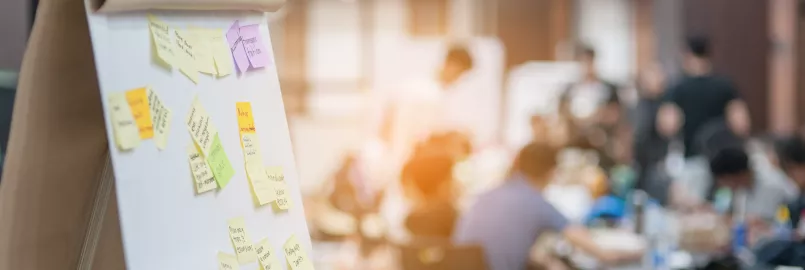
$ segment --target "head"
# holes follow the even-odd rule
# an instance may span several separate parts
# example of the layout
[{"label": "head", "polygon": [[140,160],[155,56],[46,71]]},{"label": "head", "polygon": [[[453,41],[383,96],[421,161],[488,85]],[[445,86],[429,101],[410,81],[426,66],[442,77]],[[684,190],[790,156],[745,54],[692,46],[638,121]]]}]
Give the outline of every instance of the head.
[{"label": "head", "polygon": [[799,186],[801,190],[805,190],[805,141],[802,137],[795,135],[790,135],[776,141],[774,146],[778,163],[782,170]]},{"label": "head", "polygon": [[733,190],[750,189],[754,183],[753,176],[749,164],[749,159],[747,154],[742,148],[736,147],[730,147],[717,151],[710,159],[710,169],[718,187],[727,187]]},{"label": "head", "polygon": [[451,84],[459,78],[466,72],[473,68],[473,59],[467,48],[457,45],[453,45],[448,51],[443,64],[440,74],[440,81],[444,84]]},{"label": "head", "polygon": [[585,45],[578,47],[577,54],[577,60],[581,66],[584,78],[596,78],[597,76],[595,65],[596,51],[592,47]]},{"label": "head", "polygon": [[532,143],[522,148],[515,160],[513,168],[515,171],[520,173],[528,179],[533,184],[539,188],[545,187],[553,178],[554,170],[557,164],[557,152],[555,148],[545,143]]},{"label": "head", "polygon": [[403,169],[401,178],[408,194],[413,197],[428,200],[448,197],[452,188],[453,178],[452,174],[453,172],[454,161],[452,157],[443,153],[423,153],[414,156],[406,163]]},{"label": "head", "polygon": [[685,71],[690,75],[698,75],[709,71],[709,62],[711,54],[710,43],[706,37],[698,36],[688,37],[686,44],[686,49],[683,54],[683,63]]},{"label": "head", "polygon": [[638,73],[638,84],[640,91],[640,95],[647,98],[655,98],[661,96],[665,89],[665,75],[663,72],[662,68],[658,63],[654,63],[643,69]]}]

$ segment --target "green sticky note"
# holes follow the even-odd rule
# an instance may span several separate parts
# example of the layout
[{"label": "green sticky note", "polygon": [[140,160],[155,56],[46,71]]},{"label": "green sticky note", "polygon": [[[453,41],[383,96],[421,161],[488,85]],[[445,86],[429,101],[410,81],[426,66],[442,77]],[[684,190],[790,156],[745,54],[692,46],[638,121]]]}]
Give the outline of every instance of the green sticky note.
[{"label": "green sticky note", "polygon": [[215,179],[220,189],[223,189],[228,183],[234,175],[234,171],[226,154],[221,143],[219,136],[216,134],[212,143],[207,161],[213,173]]}]

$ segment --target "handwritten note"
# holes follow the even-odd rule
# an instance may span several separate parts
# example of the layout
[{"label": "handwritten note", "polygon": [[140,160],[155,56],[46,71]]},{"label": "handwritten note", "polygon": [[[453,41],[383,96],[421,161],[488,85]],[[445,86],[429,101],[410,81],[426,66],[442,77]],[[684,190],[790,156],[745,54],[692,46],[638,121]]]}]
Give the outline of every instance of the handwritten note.
[{"label": "handwritten note", "polygon": [[210,154],[206,158],[209,165],[217,182],[219,187],[222,189],[228,184],[234,174],[234,170],[223,148],[223,146],[218,135],[216,135],[213,140],[211,147]]},{"label": "handwritten note", "polygon": [[148,14],[149,27],[151,35],[152,52],[152,56],[157,63],[169,69],[174,63],[175,54],[174,49],[175,47],[171,39],[171,32],[169,26],[155,17]]},{"label": "handwritten note", "polygon": [[269,240],[265,238],[258,243],[254,245],[257,253],[258,259],[264,270],[280,270],[281,267],[274,253],[273,249],[268,241]]},{"label": "handwritten note", "polygon": [[139,129],[128,103],[124,93],[111,93],[108,97],[107,105],[108,105],[111,124],[116,146],[122,151],[130,150],[135,148],[139,145],[140,139]]},{"label": "handwritten note", "polygon": [[177,61],[180,71],[188,77],[193,83],[198,83],[198,71],[196,68],[196,56],[195,54],[196,50],[195,46],[192,42],[192,35],[187,34],[182,31],[174,29],[175,44],[177,49],[176,56]]},{"label": "handwritten note", "polygon": [[275,207],[280,210],[287,210],[292,208],[292,203],[284,177],[282,167],[272,166],[274,167],[266,167],[266,174],[269,179],[273,184],[274,189],[276,194]]},{"label": "handwritten note", "polygon": [[249,133],[255,133],[256,131],[252,110],[250,102],[237,102],[236,105],[238,123],[240,134]]},{"label": "handwritten note", "polygon": [[141,139],[147,139],[152,138],[154,133],[148,100],[147,91],[145,87],[126,91],[126,99],[128,103],[138,127],[139,135]]},{"label": "handwritten note", "polygon": [[195,67],[199,72],[213,75],[217,73],[213,56],[211,40],[212,35],[210,34],[213,30],[203,28],[191,27],[189,31],[192,37],[192,45],[194,45]]},{"label": "handwritten note", "polygon": [[229,235],[236,252],[238,260],[241,264],[253,262],[257,259],[257,254],[248,232],[245,227],[245,222],[243,218],[233,218],[228,221]]},{"label": "handwritten note", "polygon": [[239,30],[245,51],[252,68],[261,68],[266,66],[269,61],[269,53],[260,36],[258,23],[252,25],[242,26]]},{"label": "handwritten note", "polygon": [[215,179],[211,170],[208,164],[195,145],[192,145],[187,148],[188,157],[192,174],[195,181],[195,185],[197,194],[200,194],[212,190],[214,190],[217,186]]},{"label": "handwritten note", "polygon": [[244,158],[246,162],[253,161],[262,164],[262,156],[260,151],[260,147],[258,135],[254,133],[247,133],[241,135],[241,141],[244,153]]},{"label": "handwritten note", "polygon": [[219,270],[239,270],[239,263],[237,259],[234,255],[228,254],[222,252],[218,252],[217,259],[218,257],[219,266]]},{"label": "handwritten note", "polygon": [[269,180],[265,173],[263,166],[259,161],[246,161],[246,170],[252,189],[254,195],[257,199],[259,205],[264,205],[276,200],[276,193],[273,182]]},{"label": "handwritten note", "polygon": [[242,73],[247,71],[250,65],[247,54],[244,47],[240,34],[240,30],[239,21],[235,21],[226,33],[226,37],[228,42],[230,51],[232,56],[235,60],[236,67],[238,68],[238,71]]},{"label": "handwritten note", "polygon": [[295,235],[291,235],[291,236],[285,243],[283,247],[286,259],[289,264],[293,270],[313,270],[314,268],[305,250],[301,246],[296,239]]},{"label": "handwritten note", "polygon": [[150,106],[150,113],[153,125],[153,130],[156,147],[160,150],[164,150],[166,148],[168,135],[172,114],[171,110],[166,107],[153,89],[148,88],[148,103]]},{"label": "handwritten note", "polygon": [[186,120],[187,127],[191,135],[202,151],[205,156],[209,156],[214,137],[218,134],[218,132],[211,122],[209,116],[202,106],[198,98],[195,98],[191,106],[191,109]]}]

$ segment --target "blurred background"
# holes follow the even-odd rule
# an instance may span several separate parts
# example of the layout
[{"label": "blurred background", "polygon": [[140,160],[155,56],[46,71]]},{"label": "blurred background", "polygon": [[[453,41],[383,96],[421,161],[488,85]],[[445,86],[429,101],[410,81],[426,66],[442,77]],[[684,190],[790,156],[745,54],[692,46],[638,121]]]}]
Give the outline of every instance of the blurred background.
[{"label": "blurred background", "polygon": [[[458,200],[461,210],[470,206],[477,195],[490,190],[506,178],[517,150],[541,135],[562,128],[557,120],[562,97],[569,85],[585,78],[592,68],[596,78],[615,86],[615,97],[621,105],[623,128],[604,137],[607,150],[597,152],[595,166],[603,168],[606,189],[585,182],[583,194],[569,203],[553,203],[566,217],[580,219],[590,211],[574,205],[593,200],[613,187],[613,168],[634,166],[634,120],[643,88],[667,88],[682,76],[686,36],[706,36],[710,43],[712,70],[731,81],[748,107],[752,136],[793,133],[805,126],[805,50],[805,1],[793,0],[289,0],[287,6],[270,17],[270,32],[303,193],[319,269],[400,269],[400,264],[375,252],[387,245],[404,243],[408,233],[402,224],[411,201],[400,191],[402,164],[411,150],[394,149],[414,145],[391,143],[385,127],[400,110],[389,100],[404,99],[412,92],[443,74],[446,57],[451,48],[462,47],[472,58],[471,83],[478,90],[462,100],[482,112],[467,116],[484,124],[467,143],[471,146],[457,164],[453,176],[461,187]],[[0,150],[5,152],[16,80],[37,5],[37,0],[0,0],[0,119]],[[547,197],[568,197],[576,191],[571,189]],[[598,166],[607,158],[611,164]]]}]

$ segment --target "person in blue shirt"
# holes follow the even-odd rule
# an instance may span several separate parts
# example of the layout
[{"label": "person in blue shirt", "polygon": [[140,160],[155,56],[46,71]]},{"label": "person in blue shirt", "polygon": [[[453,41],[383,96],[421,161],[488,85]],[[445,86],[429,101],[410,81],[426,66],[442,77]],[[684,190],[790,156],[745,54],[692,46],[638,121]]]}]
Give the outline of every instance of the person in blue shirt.
[{"label": "person in blue shirt", "polygon": [[502,185],[480,196],[476,202],[460,220],[454,233],[455,244],[480,245],[484,250],[491,270],[509,270],[526,269],[529,265],[529,251],[541,234],[550,231],[559,232],[574,246],[598,259],[602,263],[608,265],[640,260],[642,252],[625,253],[602,249],[594,242],[588,230],[583,226],[572,224],[547,201],[541,193],[553,177],[553,172],[556,165],[556,150],[546,144],[533,142],[522,149],[515,160],[511,176]]}]

